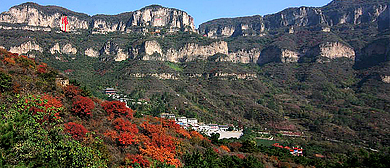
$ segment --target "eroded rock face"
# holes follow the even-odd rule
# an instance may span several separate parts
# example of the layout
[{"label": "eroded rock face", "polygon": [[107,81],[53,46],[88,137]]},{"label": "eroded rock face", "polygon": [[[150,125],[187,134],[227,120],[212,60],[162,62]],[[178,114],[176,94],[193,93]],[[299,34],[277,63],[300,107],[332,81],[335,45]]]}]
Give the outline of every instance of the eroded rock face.
[{"label": "eroded rock face", "polygon": [[[172,48],[168,49],[164,54],[158,42],[154,41],[145,42],[145,51],[146,55],[141,59],[146,60],[152,60],[165,61],[176,62],[191,61],[197,59],[201,59],[205,60],[209,57],[214,55],[218,53],[228,55],[228,50],[227,43],[223,41],[215,42],[209,45],[203,46],[201,46],[197,44],[191,43],[187,44],[183,47],[178,50],[176,50]],[[159,56],[152,55],[158,52]]]},{"label": "eroded rock face", "polygon": [[57,53],[62,54],[70,54],[75,55],[77,53],[77,49],[70,44],[69,43],[62,46],[62,49],[59,44],[60,43],[56,43],[51,49],[50,47],[50,53],[53,54]]},{"label": "eroded rock face", "polygon": [[274,62],[284,63],[297,62],[301,53],[287,49],[282,49],[278,47],[274,46],[272,46],[267,48],[262,51],[258,60],[257,63],[262,65],[267,63]]},{"label": "eroded rock face", "polygon": [[326,26],[328,27],[343,24],[357,25],[363,23],[374,23],[378,22],[380,30],[381,29],[389,28],[389,19],[388,2],[382,1],[362,2],[358,0],[335,0],[327,5],[319,8],[309,7],[289,8],[275,14],[267,15],[263,17],[257,16],[217,19],[204,23],[199,26],[199,32],[213,38],[221,37],[234,36],[261,35],[264,30],[271,30],[280,28],[299,27],[319,26],[321,27]]},{"label": "eroded rock face", "polygon": [[329,42],[319,45],[320,53],[320,54],[322,57],[326,57],[332,59],[343,57],[346,57],[351,59],[355,59],[355,50],[354,52],[353,48],[349,47],[346,45],[339,42]]},{"label": "eroded rock face", "polygon": [[183,29],[188,28],[189,31],[195,31],[195,27],[193,22],[193,18],[186,13],[186,12],[175,9],[167,8],[162,8],[164,7],[153,5],[155,6],[149,6],[142,9],[134,12],[130,21],[132,26],[144,26],[163,27],[167,26],[173,28]]},{"label": "eroded rock face", "polygon": [[99,52],[93,49],[93,48],[89,48],[85,50],[84,54],[87,56],[96,58],[99,57]]},{"label": "eroded rock face", "polygon": [[260,56],[261,52],[261,50],[256,48],[252,48],[254,49],[248,50],[250,51],[240,50],[236,52],[232,52],[228,54],[228,59],[224,61],[227,61],[235,63],[257,63],[258,60]]},{"label": "eroded rock face", "polygon": [[145,45],[145,52],[147,56],[149,55],[153,55],[155,53],[159,53],[157,54],[163,55],[162,50],[160,44],[156,41],[152,40],[154,41],[146,41],[144,47]]},{"label": "eroded rock face", "polygon": [[24,43],[19,46],[11,47],[9,51],[13,53],[24,54],[28,53],[30,51],[37,50],[35,51],[43,52],[42,46],[41,48],[35,41],[29,41]]},{"label": "eroded rock face", "polygon": [[389,83],[390,85],[390,76],[383,76],[381,77],[383,82],[385,83]]},{"label": "eroded rock face", "polygon": [[75,12],[56,6],[41,6],[32,2],[28,2],[11,8],[6,12],[0,13],[0,22],[15,24],[24,24],[29,25],[24,27],[0,27],[3,29],[26,29],[34,31],[38,30],[51,31],[51,28],[59,28],[62,14],[67,14],[67,18],[69,23],[69,31],[75,31],[79,29],[93,29],[93,33],[105,34],[109,32],[122,31],[130,32],[133,27],[143,27],[147,26],[158,27],[167,27],[171,29],[177,29],[183,31],[190,31],[195,32],[195,28],[192,17],[185,12],[180,10],[169,8],[165,8],[157,5],[149,6],[137,11],[119,14],[120,15],[101,15],[89,16],[85,14]]},{"label": "eroded rock face", "polygon": [[[1,14],[0,17],[0,22],[12,23],[15,24],[15,23],[26,24],[30,26],[49,27],[60,27],[60,19],[61,15],[59,12],[53,13],[46,13],[42,11],[38,10],[39,6],[39,5],[32,3],[26,3],[21,5],[10,8],[10,10]],[[88,21],[74,16],[70,16],[69,15],[68,20],[70,27],[71,30],[76,29],[88,29],[88,25],[89,25]]]},{"label": "eroded rock face", "polygon": [[109,41],[107,42],[106,42],[100,51],[100,59],[103,61],[112,60],[112,59],[116,61],[121,61],[125,60],[129,57],[128,54],[129,53],[124,52],[124,50],[118,46],[119,45],[113,42]]}]

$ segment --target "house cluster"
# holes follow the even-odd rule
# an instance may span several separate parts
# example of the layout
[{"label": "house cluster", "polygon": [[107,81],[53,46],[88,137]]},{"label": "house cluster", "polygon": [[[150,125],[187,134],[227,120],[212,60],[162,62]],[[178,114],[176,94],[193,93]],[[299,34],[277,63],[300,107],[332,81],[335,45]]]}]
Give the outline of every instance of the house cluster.
[{"label": "house cluster", "polygon": [[290,155],[291,154],[295,156],[303,156],[303,148],[301,147],[293,147],[291,148],[287,146],[284,147],[278,143],[274,143],[276,144],[273,144],[273,146],[279,148],[286,149],[290,151]]},{"label": "house cluster", "polygon": [[195,118],[177,117],[176,118],[175,114],[165,113],[160,114],[160,117],[173,120],[175,120],[176,123],[186,129],[192,128],[193,129],[196,131],[201,132],[205,132],[203,133],[209,134],[217,132],[224,132],[228,131],[229,127],[229,125],[225,125],[211,124],[198,123],[198,120]]}]

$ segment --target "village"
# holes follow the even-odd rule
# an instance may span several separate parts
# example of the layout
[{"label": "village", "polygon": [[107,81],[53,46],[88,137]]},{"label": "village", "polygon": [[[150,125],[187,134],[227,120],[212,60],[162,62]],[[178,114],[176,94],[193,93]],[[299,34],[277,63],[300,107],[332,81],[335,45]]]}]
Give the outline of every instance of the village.
[{"label": "village", "polygon": [[[210,136],[213,134],[218,134],[220,135],[218,139],[227,139],[234,138],[239,139],[243,134],[243,130],[238,130],[231,124],[220,125],[213,123],[206,124],[202,122],[199,122],[197,118],[189,118],[182,116],[177,116],[172,113],[161,113],[159,117],[175,121],[175,123],[188,130],[194,130],[200,133]],[[133,104],[137,104],[141,105],[144,104],[148,104],[148,102],[144,100],[135,101],[129,98],[125,95],[117,93],[116,89],[112,88],[107,88],[104,90],[104,94],[113,99],[118,101],[125,102],[128,106],[128,103]],[[298,146],[291,147],[287,146],[283,146],[278,143],[275,143],[271,146],[278,148],[287,149],[291,155],[296,156],[303,156],[303,148]],[[277,131],[277,135],[278,134],[285,137],[302,137],[304,132],[281,131]],[[256,139],[272,141],[274,140],[274,136],[269,132],[257,132],[258,137],[257,135]]]},{"label": "village", "polygon": [[[211,136],[211,134],[215,134],[216,133],[220,134],[219,140],[220,139],[226,139],[235,138],[239,139],[243,134],[243,130],[235,130],[233,125],[232,124],[224,125],[215,124],[213,123],[207,124],[200,122],[199,123],[197,118],[189,118],[182,116],[176,116],[175,114],[169,113],[161,113],[159,117],[171,120],[173,120],[179,125],[185,129],[192,129],[200,133],[207,134],[205,135]],[[104,94],[111,98],[122,102],[134,104],[146,104],[149,102],[145,101],[139,101],[135,102],[130,99],[125,95],[119,94],[117,93],[116,89],[112,88],[107,88],[104,90]]]}]

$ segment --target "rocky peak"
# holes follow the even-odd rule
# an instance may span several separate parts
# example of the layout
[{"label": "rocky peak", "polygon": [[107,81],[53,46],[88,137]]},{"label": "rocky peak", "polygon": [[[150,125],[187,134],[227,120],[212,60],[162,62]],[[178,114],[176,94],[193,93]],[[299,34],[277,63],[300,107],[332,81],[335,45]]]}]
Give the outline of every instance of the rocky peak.
[{"label": "rocky peak", "polygon": [[116,31],[122,31],[131,32],[134,27],[143,27],[147,26],[158,27],[165,27],[179,31],[190,31],[195,32],[195,28],[192,17],[185,12],[177,9],[163,7],[156,5],[149,6],[133,12],[128,12],[115,15],[100,15],[90,16],[85,14],[74,12],[64,8],[56,6],[42,6],[32,2],[28,2],[12,7],[7,11],[0,14],[0,23],[23,24],[31,26],[54,28],[59,28],[61,16],[64,14],[68,16],[68,20],[71,32],[80,29],[93,29],[95,33],[104,33]]},{"label": "rocky peak", "polygon": [[[271,31],[280,28],[303,27],[330,27],[343,24],[358,25],[364,23],[370,24],[378,22],[378,18],[381,14],[382,25],[386,25],[388,21],[386,23],[386,14],[383,14],[388,7],[388,0],[335,0],[323,7],[308,7],[288,8],[280,12],[262,17],[257,15],[255,16],[232,18],[217,19],[204,23],[199,26],[199,32],[207,35],[210,37],[227,37],[234,36],[263,35],[263,31]],[[241,26],[248,29],[239,29]]]}]

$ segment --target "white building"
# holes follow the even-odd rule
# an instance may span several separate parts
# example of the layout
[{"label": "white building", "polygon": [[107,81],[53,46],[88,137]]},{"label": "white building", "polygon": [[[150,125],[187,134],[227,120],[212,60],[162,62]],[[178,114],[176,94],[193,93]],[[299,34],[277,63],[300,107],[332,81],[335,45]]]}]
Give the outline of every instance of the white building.
[{"label": "white building", "polygon": [[176,119],[175,114],[167,113],[161,113],[160,116],[162,118],[175,120]]},{"label": "white building", "polygon": [[187,126],[188,125],[188,121],[186,117],[180,117],[176,118],[176,123],[182,126]]},{"label": "white building", "polygon": [[209,131],[214,132],[214,131],[218,131],[219,129],[219,128],[218,124],[209,124]]},{"label": "white building", "polygon": [[229,127],[228,125],[219,125],[219,130],[222,131],[228,131]]},{"label": "white building", "polygon": [[198,124],[198,120],[195,118],[188,118],[187,121],[188,125],[194,126]]}]

